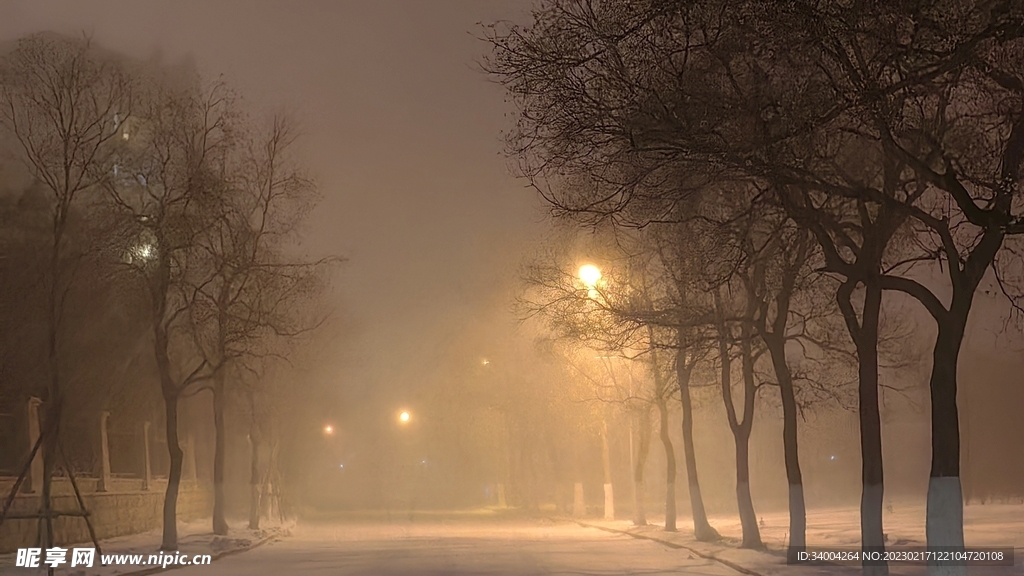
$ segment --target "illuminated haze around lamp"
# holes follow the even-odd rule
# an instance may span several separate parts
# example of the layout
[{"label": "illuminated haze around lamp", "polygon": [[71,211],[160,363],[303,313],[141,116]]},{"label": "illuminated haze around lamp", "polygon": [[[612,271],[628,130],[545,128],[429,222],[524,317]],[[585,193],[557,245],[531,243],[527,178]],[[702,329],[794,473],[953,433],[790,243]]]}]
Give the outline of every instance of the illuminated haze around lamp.
[{"label": "illuminated haze around lamp", "polygon": [[588,289],[594,289],[602,278],[602,274],[600,270],[597,266],[591,264],[587,264],[579,267],[578,277]]}]

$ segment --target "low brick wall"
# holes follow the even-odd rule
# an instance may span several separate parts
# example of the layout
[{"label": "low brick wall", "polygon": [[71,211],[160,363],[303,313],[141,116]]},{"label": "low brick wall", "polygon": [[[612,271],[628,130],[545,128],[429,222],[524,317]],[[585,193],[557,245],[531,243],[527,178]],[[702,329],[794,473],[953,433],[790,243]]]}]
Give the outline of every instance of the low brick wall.
[{"label": "low brick wall", "polygon": [[[83,497],[98,539],[103,539],[149,531],[160,527],[166,482],[156,480],[149,491],[137,490],[102,492],[84,492]],[[37,546],[39,520],[33,519],[6,519],[0,527],[0,553],[8,553],[24,547]],[[177,516],[179,520],[186,521],[209,516],[212,506],[211,493],[196,486],[183,483],[179,492],[177,504]],[[55,541],[60,545],[88,542],[90,538],[86,523],[82,517],[61,517],[54,520]],[[79,507],[74,493],[55,482],[55,495],[51,498],[53,509],[63,511],[78,511]],[[16,497],[8,514],[30,514],[39,510],[39,496],[32,494],[24,494]]]}]

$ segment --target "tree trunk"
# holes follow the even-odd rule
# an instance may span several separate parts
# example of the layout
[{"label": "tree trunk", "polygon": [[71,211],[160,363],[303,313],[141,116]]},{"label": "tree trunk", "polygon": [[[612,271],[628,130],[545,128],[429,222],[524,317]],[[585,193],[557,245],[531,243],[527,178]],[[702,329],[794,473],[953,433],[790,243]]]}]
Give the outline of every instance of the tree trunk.
[{"label": "tree trunk", "polygon": [[740,433],[736,438],[736,495],[742,530],[742,539],[741,548],[760,549],[764,547],[762,543],[750,492],[749,481],[749,433],[745,434]]},{"label": "tree trunk", "polygon": [[604,520],[614,520],[615,516],[614,505],[614,495],[611,475],[610,454],[608,439],[607,418],[602,423],[601,433],[602,453],[602,463],[604,483]]},{"label": "tree trunk", "polygon": [[667,402],[664,398],[658,398],[656,402],[659,411],[660,421],[659,433],[666,455],[666,492],[665,515],[665,524],[664,531],[676,532],[676,497],[675,493],[676,463],[674,451],[669,434]]},{"label": "tree trunk", "polygon": [[[957,400],[957,374],[958,358],[975,293],[987,270],[992,266],[1004,239],[1004,233],[1000,227],[994,225],[985,231],[980,241],[962,263],[962,268],[951,262],[949,274],[954,293],[947,312],[927,289],[907,291],[926,307],[936,321],[938,332],[933,351],[933,365],[929,383],[931,407],[931,437],[932,457],[927,502],[926,536],[928,546],[946,549],[960,549],[964,548],[963,525],[963,493],[960,476],[960,433]],[[1018,170],[1024,149],[1024,122],[1014,127],[1016,145],[1007,148],[1003,161],[1002,181],[1009,185],[1019,180]],[[966,566],[928,564],[928,572],[932,575],[967,575]],[[997,197],[997,209],[1009,213],[1012,190],[1004,189]]]},{"label": "tree trunk", "polygon": [[806,514],[798,447],[797,408],[793,381],[785,353],[785,341],[781,333],[775,332],[771,334],[764,334],[763,338],[769,350],[780,391],[783,411],[783,427],[784,457],[789,490],[789,541],[787,553],[788,562],[796,562],[798,553],[806,549]]},{"label": "tree trunk", "polygon": [[213,413],[215,436],[215,444],[213,474],[214,482],[212,526],[214,534],[225,535],[229,532],[225,517],[224,469],[225,465],[224,395],[224,376],[219,370],[213,380],[212,388],[213,392]]},{"label": "tree trunk", "polygon": [[575,482],[574,485],[573,508],[573,517],[578,518],[582,518],[586,516],[586,505],[584,493],[584,487],[582,482]]},{"label": "tree trunk", "polygon": [[259,471],[259,440],[255,425],[251,425],[249,435],[251,452],[250,473],[250,495],[249,518],[249,530],[258,530],[260,519],[260,489],[261,477]]},{"label": "tree trunk", "polygon": [[574,435],[573,440],[575,447],[573,451],[573,477],[574,481],[573,488],[573,517],[580,518],[585,517],[587,513],[583,482],[581,481],[582,477],[582,472],[580,460],[580,456],[581,452],[580,447],[581,442],[578,435]]},{"label": "tree trunk", "polygon": [[750,492],[749,479],[749,440],[752,427],[757,391],[754,378],[754,361],[751,348],[752,334],[744,323],[741,346],[743,356],[742,364],[744,387],[744,418],[733,430],[736,447],[736,467],[737,479],[736,488],[738,508],[742,527],[742,548],[764,549]]},{"label": "tree trunk", "polygon": [[178,436],[178,408],[179,390],[172,379],[168,351],[168,335],[161,323],[164,315],[158,311],[154,316],[154,353],[160,379],[165,411],[165,432],[170,464],[163,508],[163,531],[161,549],[167,551],[177,550],[176,507],[182,471],[183,455]]},{"label": "tree trunk", "polygon": [[41,513],[46,517],[40,521],[45,525],[45,530],[41,531],[44,537],[43,548],[55,546],[53,524],[51,495],[52,491],[52,479],[56,463],[59,433],[60,415],[60,406],[55,397],[51,395],[46,413],[46,419],[43,424],[43,473],[42,478]]},{"label": "tree trunk", "polygon": [[167,551],[177,550],[176,506],[182,470],[183,452],[179,444],[178,431],[178,395],[164,393],[166,423],[166,438],[170,462],[168,479],[163,508],[163,535],[161,549]]},{"label": "tree trunk", "polygon": [[[858,389],[860,434],[862,461],[861,535],[863,551],[883,553],[885,548],[882,516],[884,485],[878,390],[878,324],[881,302],[881,290],[877,283],[871,282],[867,284],[862,314],[859,323],[850,299],[857,283],[847,280],[837,291],[837,302],[843,313],[857,350],[859,370],[859,385]],[[863,574],[876,576],[889,574],[887,561],[871,561],[864,557],[862,561]]]},{"label": "tree trunk", "polygon": [[634,465],[634,525],[641,526],[647,526],[646,514],[644,503],[645,488],[644,475],[646,460],[649,452],[651,432],[650,427],[650,417],[649,406],[645,406],[639,417],[638,443]]},{"label": "tree trunk", "polygon": [[[749,320],[743,321],[740,326],[741,332],[740,343],[743,384],[743,419],[738,419],[732,390],[730,344],[733,337],[731,329],[724,321],[725,313],[719,289],[714,294],[716,316],[718,349],[720,368],[720,387],[730,429],[734,437],[736,464],[736,495],[742,530],[742,542],[741,547],[758,549],[763,548],[749,489],[749,437],[752,426],[757,389],[754,380],[751,324]],[[754,301],[748,299],[747,310],[747,318],[753,319]]]},{"label": "tree trunk", "polygon": [[680,390],[680,397],[682,408],[682,432],[685,462],[695,538],[699,541],[708,542],[718,540],[721,536],[708,522],[700,488],[698,477],[693,438],[693,425],[692,402],[689,385],[692,368],[686,361],[686,354],[684,350],[680,349],[677,354],[676,363],[677,379]]},{"label": "tree trunk", "polygon": [[54,238],[51,254],[50,268],[48,342],[48,357],[49,379],[45,401],[45,420],[42,427],[43,440],[42,449],[43,470],[42,477],[41,513],[45,516],[41,521],[45,526],[45,530],[40,531],[45,538],[44,547],[55,546],[54,538],[51,493],[53,473],[55,469],[60,432],[60,422],[62,415],[62,391],[60,387],[60,367],[58,343],[62,308],[61,299],[58,294],[58,286],[60,275],[60,250],[67,211],[58,211],[59,217],[55,219]]},{"label": "tree trunk", "polygon": [[[950,317],[944,322],[940,322],[933,354],[933,368],[930,380],[930,391],[932,411],[931,428],[932,458],[927,499],[926,535],[928,547],[959,548],[964,547],[963,524],[963,497],[960,476],[960,444],[958,419],[956,374],[959,353],[967,317],[965,313]],[[964,566],[942,566],[929,564],[928,571],[930,575],[965,575],[967,570]]]}]

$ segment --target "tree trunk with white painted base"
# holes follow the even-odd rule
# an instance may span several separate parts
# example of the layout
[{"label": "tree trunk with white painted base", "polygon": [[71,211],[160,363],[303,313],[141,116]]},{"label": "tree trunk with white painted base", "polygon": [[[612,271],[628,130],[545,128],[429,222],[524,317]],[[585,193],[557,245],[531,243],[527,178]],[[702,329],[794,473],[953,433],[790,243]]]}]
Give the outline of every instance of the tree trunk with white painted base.
[{"label": "tree trunk with white painted base", "polygon": [[[956,374],[959,351],[967,318],[967,312],[954,297],[953,312],[945,322],[940,322],[938,335],[933,354],[933,366],[930,382],[932,413],[931,423],[932,443],[932,460],[928,490],[926,527],[927,545],[945,550],[964,548],[963,521],[963,496],[960,475],[960,457],[959,416],[956,402],[957,394]],[[929,564],[928,571],[931,576],[965,576],[967,571],[965,566],[936,565]]]},{"label": "tree trunk with white painted base", "polygon": [[720,534],[709,524],[704,505],[698,477],[693,436],[693,425],[692,402],[689,385],[693,364],[689,361],[685,349],[680,349],[677,353],[676,364],[677,380],[680,391],[680,396],[682,411],[682,431],[684,458],[695,539],[699,541],[709,542],[720,539]]},{"label": "tree trunk with white painted base", "polygon": [[634,525],[643,526],[647,525],[646,513],[644,505],[645,487],[644,475],[646,460],[649,453],[651,429],[649,406],[645,406],[640,415],[639,421],[638,442],[633,472],[634,476]]},{"label": "tree trunk with white painted base", "polygon": [[584,490],[583,483],[577,481],[574,485],[573,514],[573,517],[578,518],[582,518],[586,516],[586,505],[584,495]]},{"label": "tree trunk with white painted base", "polygon": [[669,434],[667,402],[661,397],[656,402],[659,411],[660,423],[659,432],[666,456],[666,481],[665,520],[664,531],[676,532],[676,497],[675,493],[676,463],[673,446]]},{"label": "tree trunk with white painted base", "polygon": [[249,442],[250,440],[250,492],[249,515],[249,529],[254,530],[259,529],[260,519],[260,492],[261,476],[259,468],[259,439],[257,426],[254,423],[250,425]]},{"label": "tree trunk with white painted base", "polygon": [[[785,260],[781,268],[781,282],[774,296],[775,316],[769,320],[772,298],[760,298],[756,324],[762,340],[769,352],[780,393],[783,416],[783,437],[784,459],[788,484],[789,534],[787,552],[787,560],[792,563],[797,561],[800,553],[806,549],[806,512],[801,468],[799,458],[798,427],[798,410],[795,387],[786,352],[786,345],[792,300],[813,239],[809,233],[804,232],[790,238],[788,249],[781,254]],[[748,289],[754,286],[748,283]]]},{"label": "tree trunk with white painted base", "polygon": [[[842,312],[857,351],[858,359],[858,408],[862,463],[862,495],[860,509],[862,551],[884,552],[885,546],[882,518],[884,484],[878,390],[878,328],[882,291],[876,283],[866,285],[862,312],[858,315],[853,307],[851,298],[858,282],[846,281],[837,290],[837,304]],[[867,576],[887,575],[889,571],[887,561],[870,561],[865,557],[862,561],[863,573]]]},{"label": "tree trunk with white painted base", "polygon": [[[721,368],[720,385],[730,429],[734,437],[736,465],[736,496],[742,531],[741,548],[760,549],[764,547],[760,534],[749,488],[749,438],[752,427],[757,390],[755,383],[752,348],[752,333],[750,324],[744,320],[740,326],[740,338],[741,362],[743,382],[743,401],[742,420],[738,417],[733,398],[731,374],[730,341],[733,337],[730,328],[724,321],[725,313],[720,293],[716,289],[715,298],[717,319],[719,363]],[[753,317],[750,308],[754,303],[748,303],[748,317]]]},{"label": "tree trunk with white painted base", "polygon": [[783,411],[783,436],[784,458],[789,489],[789,540],[786,559],[791,562],[796,560],[800,551],[806,550],[806,513],[801,469],[799,461],[797,420],[798,416],[793,380],[785,355],[785,339],[779,331],[770,334],[764,333],[762,337],[769,350],[779,387]]},{"label": "tree trunk with white painted base", "polygon": [[756,514],[752,501],[749,483],[749,456],[748,441],[738,441],[736,455],[737,477],[736,492],[738,508],[741,522],[742,534],[741,548],[756,549],[764,548],[759,531]]},{"label": "tree trunk with white painted base", "polygon": [[219,535],[227,535],[228,528],[225,516],[225,462],[226,456],[224,411],[225,413],[225,385],[223,373],[218,371],[214,378],[212,386],[213,395],[214,445],[214,464],[213,468],[214,482],[212,525],[213,533]]},{"label": "tree trunk with white painted base", "polygon": [[615,518],[613,485],[610,483],[604,483],[604,520],[614,520]]},{"label": "tree trunk with white painted base", "polygon": [[615,516],[614,503],[614,495],[611,477],[610,454],[608,439],[607,437],[608,433],[607,418],[602,423],[601,433],[602,451],[602,460],[604,480],[604,519],[609,520],[614,520]]}]

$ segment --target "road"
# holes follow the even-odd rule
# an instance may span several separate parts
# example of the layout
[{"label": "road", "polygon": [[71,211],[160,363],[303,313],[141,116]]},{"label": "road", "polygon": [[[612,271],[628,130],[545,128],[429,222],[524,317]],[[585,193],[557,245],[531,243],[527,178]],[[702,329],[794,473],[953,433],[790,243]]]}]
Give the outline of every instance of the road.
[{"label": "road", "polygon": [[173,576],[245,576],[257,574],[316,576],[355,575],[397,576],[402,575],[536,575],[601,576],[631,574],[649,576],[677,574],[737,576],[736,572],[722,565],[653,542],[582,527],[572,523],[529,519],[431,518],[397,521],[356,519],[324,520],[299,524],[290,537],[267,544],[251,551],[222,558],[211,565],[184,568],[173,571]]}]

